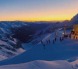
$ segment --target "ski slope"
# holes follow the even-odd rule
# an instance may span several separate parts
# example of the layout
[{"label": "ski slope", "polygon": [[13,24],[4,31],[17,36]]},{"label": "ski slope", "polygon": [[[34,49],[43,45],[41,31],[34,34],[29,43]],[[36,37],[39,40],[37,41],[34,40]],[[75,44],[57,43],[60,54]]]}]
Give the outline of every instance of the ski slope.
[{"label": "ski slope", "polygon": [[[57,42],[53,43],[53,39],[55,38],[55,33],[51,33],[46,36],[47,37],[41,38],[41,39],[45,45],[45,49],[42,43],[41,45],[41,42],[38,42],[38,44],[34,45],[30,43],[29,47],[27,48],[26,46],[27,51],[26,51],[23,53],[17,56],[10,59],[5,60],[0,62],[1,67],[0,69],[4,68],[3,69],[11,67],[15,69],[15,68],[20,69],[27,69],[25,68],[30,69],[53,69],[51,68],[56,69],[72,69],[72,65],[74,65],[70,63],[72,62],[68,62],[69,59],[75,57],[77,57],[78,55],[78,40],[71,39],[69,38],[65,39],[62,41],[61,42],[59,38],[62,36],[63,31],[56,31],[58,32],[58,36],[56,41]],[[47,39],[48,41],[50,38],[50,43],[47,43]],[[36,61],[37,62],[39,63],[37,67],[36,65]],[[35,64],[35,65],[33,64],[34,62]],[[55,67],[54,65],[55,63]],[[24,45],[25,47],[25,44]],[[30,46],[31,45],[33,46]],[[2,66],[3,65],[5,66]],[[67,65],[69,66],[66,66]],[[39,68],[40,67],[42,68]]]},{"label": "ski slope", "polygon": [[[63,40],[64,41],[60,42],[59,38],[62,33],[59,31],[60,33],[57,34],[59,35],[55,43],[53,45],[53,40],[55,35],[53,34],[55,33],[51,33],[49,34],[44,38],[42,39],[45,45],[45,50],[44,47],[41,43],[40,41],[38,44],[34,45],[27,51],[23,53],[22,54],[10,59],[2,61],[1,63],[0,61],[0,65],[13,64],[23,63],[28,62],[35,60],[55,60],[66,59],[76,56],[78,56],[77,51],[78,53],[78,45],[77,47],[78,43],[77,40],[73,40],[69,39],[70,38]],[[46,41],[47,40],[50,39],[51,41],[48,45]]]}]

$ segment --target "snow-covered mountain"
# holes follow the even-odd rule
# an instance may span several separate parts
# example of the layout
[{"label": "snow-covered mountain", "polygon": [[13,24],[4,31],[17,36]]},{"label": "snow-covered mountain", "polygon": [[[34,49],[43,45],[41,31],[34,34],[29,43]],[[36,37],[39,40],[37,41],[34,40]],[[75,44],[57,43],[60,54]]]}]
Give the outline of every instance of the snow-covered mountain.
[{"label": "snow-covered mountain", "polygon": [[71,21],[76,22],[77,21],[78,23],[78,14],[76,14],[71,20]]},{"label": "snow-covered mountain", "polygon": [[[1,21],[0,24],[0,60],[3,60],[8,58],[13,57],[25,51],[24,50],[22,47],[22,42],[20,42],[20,39],[16,38],[19,36],[20,38],[22,34],[22,39],[24,35],[25,40],[26,38],[28,37],[23,34],[27,34],[26,35],[28,34],[28,36],[33,35],[33,36],[33,40],[35,37],[34,36],[38,35],[38,33],[39,35],[41,31],[43,31],[45,32],[44,28],[45,28],[49,25],[47,24],[36,23],[38,24],[34,23],[30,22],[32,23],[30,23],[29,22],[15,21]],[[17,32],[18,35],[17,34],[15,39],[13,36],[15,33],[11,32],[14,31],[11,29],[15,29],[15,31],[18,32],[20,28],[21,32],[19,34]],[[31,33],[35,30],[36,31],[35,34],[33,34]],[[24,33],[25,31],[26,33]],[[43,30],[42,29],[43,27]],[[28,33],[29,32],[29,35]]]},{"label": "snow-covered mountain", "polygon": [[[63,32],[64,31],[60,30],[57,31],[59,36],[58,37],[55,43],[53,45],[53,41],[55,33],[50,33],[46,35],[46,36],[42,38],[43,37],[38,37],[41,38],[41,41],[42,39],[45,45],[46,45],[44,49],[44,46],[40,43],[42,42],[40,42],[35,45],[34,45],[31,43],[27,45],[27,44],[22,45],[26,48],[23,49],[28,49],[28,50],[21,54],[12,58],[5,60],[0,62],[0,65],[4,65],[2,66],[0,66],[0,69],[8,69],[12,67],[12,69],[77,69],[77,59],[75,59],[75,60],[71,62],[68,60],[72,60],[72,58],[77,57],[78,55],[78,40],[72,40],[69,38],[65,39],[61,42],[60,40],[59,42],[59,37],[61,36]],[[50,42],[48,45],[46,41],[49,40],[50,38]]]},{"label": "snow-covered mountain", "polygon": [[[50,60],[48,61],[52,60],[50,61],[55,60],[61,60],[61,59],[65,60],[63,59],[67,60],[67,59],[78,55],[77,53],[78,51],[77,47],[78,49],[77,43],[78,45],[77,41],[72,40],[68,39],[63,41],[64,42],[60,42],[59,39],[63,32],[64,31],[59,31],[58,34],[59,35],[56,43],[54,45],[53,42],[53,38],[54,40],[55,33],[50,33],[46,35],[46,36],[42,38],[43,37],[38,37],[42,39],[40,40],[43,40],[46,45],[44,50],[44,46],[40,43],[40,41],[35,45],[34,45],[31,43],[28,49],[29,49],[29,50],[13,58],[6,60],[5,60],[1,62],[0,61],[0,65],[15,64],[23,63],[32,61],[37,60]],[[49,40],[49,38],[51,42],[49,43],[51,44],[46,44],[46,41]]]},{"label": "snow-covered mountain", "polygon": [[[60,41],[60,37],[61,37],[63,33],[63,29],[65,25],[68,26],[68,27],[73,25],[77,23],[78,17],[78,15],[74,16],[71,20],[72,21],[67,21],[67,20],[63,22],[58,22],[50,24],[49,22],[49,24],[45,23],[46,24],[41,24],[41,22],[37,23],[38,24],[33,23],[29,23],[17,21],[13,22],[1,22],[0,25],[0,59],[2,60],[4,61],[0,61],[0,69],[8,69],[12,67],[14,69],[77,69],[78,67],[78,59],[76,58],[78,55],[78,40],[74,40],[69,38],[65,39],[62,41]],[[16,34],[20,30],[23,32],[19,35],[22,35],[26,40],[25,34],[29,32],[29,30],[29,29],[35,31],[35,33],[30,33],[29,36],[33,36],[32,42],[31,40],[29,43],[24,43],[26,42],[22,43],[21,44],[20,39],[15,38],[10,35],[14,35],[13,34],[11,27],[12,28],[18,28],[18,30],[16,29]],[[53,31],[57,31],[58,36],[56,37],[58,37],[56,41],[57,42],[53,42],[53,41],[55,37],[55,32]],[[70,33],[70,31],[68,30],[66,31]],[[6,59],[7,60],[4,60],[2,59]],[[22,29],[22,30],[20,29],[21,27]],[[7,59],[8,57],[10,59]],[[26,32],[27,30],[28,32]],[[18,55],[19,54],[21,55]]]},{"label": "snow-covered mountain", "polygon": [[76,14],[71,20],[70,22],[73,24],[78,24],[78,14]]},{"label": "snow-covered mountain", "polygon": [[22,23],[16,23],[18,24],[6,22],[0,22],[0,60],[2,60],[13,57],[25,51],[21,48],[22,47],[16,48],[18,45],[18,43],[19,41],[11,36],[12,34],[11,30],[10,29],[10,28],[18,26],[18,27],[23,25],[20,24]]}]

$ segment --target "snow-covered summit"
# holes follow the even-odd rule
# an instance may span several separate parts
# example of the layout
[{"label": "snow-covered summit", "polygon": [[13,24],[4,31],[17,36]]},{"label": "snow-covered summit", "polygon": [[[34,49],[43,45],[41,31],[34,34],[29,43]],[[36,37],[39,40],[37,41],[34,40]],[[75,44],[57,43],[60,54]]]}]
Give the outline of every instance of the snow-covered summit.
[{"label": "snow-covered summit", "polygon": [[71,23],[74,24],[78,24],[78,14],[77,14],[71,19]]}]

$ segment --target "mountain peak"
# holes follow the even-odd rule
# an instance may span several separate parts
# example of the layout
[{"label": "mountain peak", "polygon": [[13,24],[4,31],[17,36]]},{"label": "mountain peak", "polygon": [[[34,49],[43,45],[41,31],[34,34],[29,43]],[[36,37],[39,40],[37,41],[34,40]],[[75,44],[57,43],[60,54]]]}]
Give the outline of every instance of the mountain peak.
[{"label": "mountain peak", "polygon": [[73,17],[78,17],[78,12],[77,14]]},{"label": "mountain peak", "polygon": [[74,20],[78,19],[78,12],[77,14],[70,20]]},{"label": "mountain peak", "polygon": [[75,24],[78,23],[78,12],[71,20],[71,22]]}]

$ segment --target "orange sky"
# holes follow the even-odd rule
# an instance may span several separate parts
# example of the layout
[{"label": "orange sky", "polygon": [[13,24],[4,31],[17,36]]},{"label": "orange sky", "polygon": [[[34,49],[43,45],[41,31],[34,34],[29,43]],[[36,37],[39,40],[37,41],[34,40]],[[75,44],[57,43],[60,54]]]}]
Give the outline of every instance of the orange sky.
[{"label": "orange sky", "polygon": [[6,0],[1,0],[3,1],[0,0],[1,2],[0,3],[1,3],[0,6],[0,21],[5,21],[3,20],[11,21],[15,20],[30,21],[56,21],[69,20],[75,15],[78,13],[78,8],[77,10],[78,6],[78,0],[57,0],[53,1],[49,0],[35,0],[31,1],[33,0],[27,1],[29,0],[25,1],[27,0],[11,0],[13,1],[7,0],[7,2],[4,1]]}]

